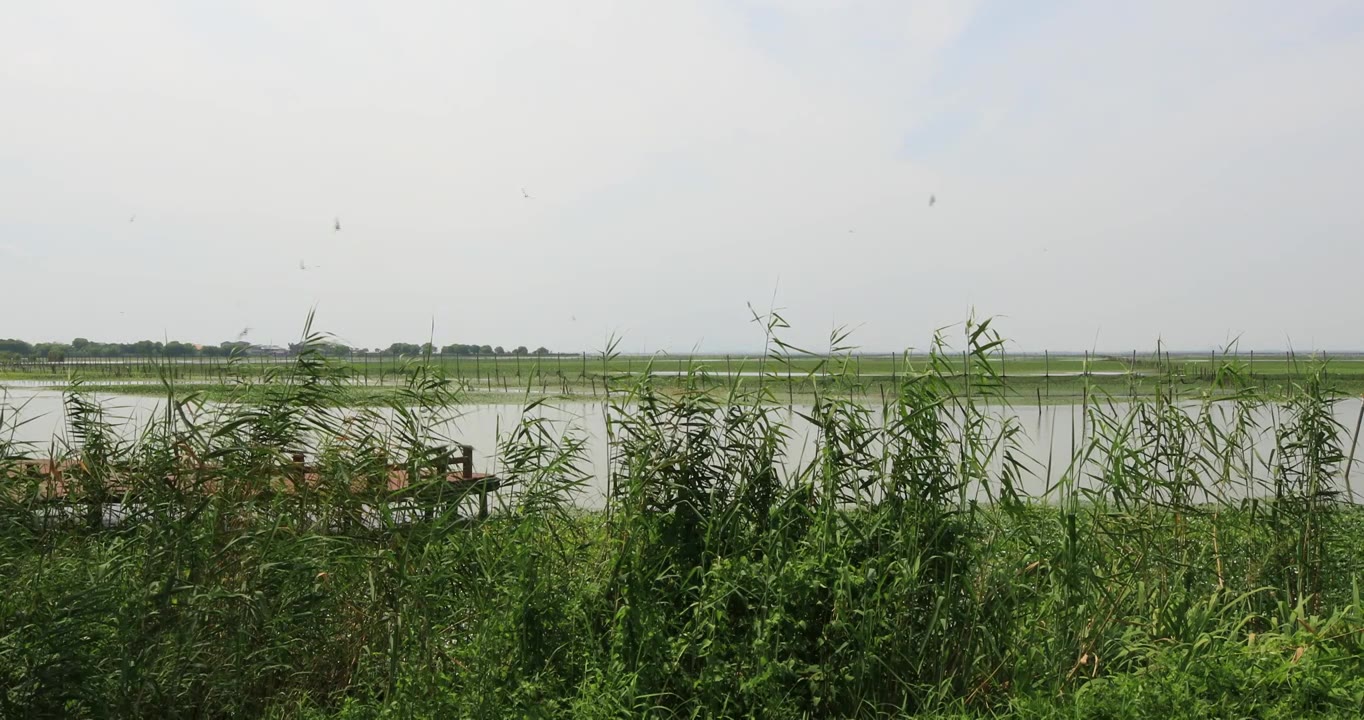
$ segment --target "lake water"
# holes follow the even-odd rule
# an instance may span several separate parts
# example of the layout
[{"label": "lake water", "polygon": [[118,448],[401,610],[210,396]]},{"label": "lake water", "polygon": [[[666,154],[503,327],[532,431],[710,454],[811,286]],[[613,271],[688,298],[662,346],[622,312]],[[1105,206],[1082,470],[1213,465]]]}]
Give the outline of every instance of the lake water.
[{"label": "lake water", "polygon": [[[996,409],[1017,417],[1023,432],[1019,448],[1033,461],[1023,478],[1023,491],[1041,497],[1061,475],[1076,446],[1083,442],[1082,408],[1073,404]],[[5,439],[28,444],[30,454],[46,456],[69,439],[61,391],[32,388],[0,387],[0,431]],[[533,414],[548,419],[556,430],[586,435],[592,481],[580,504],[599,507],[606,493],[609,450],[606,440],[607,408],[602,402],[564,401],[537,407]],[[498,473],[497,444],[522,418],[523,406],[515,404],[474,404],[458,407],[458,417],[440,428],[441,434],[475,447],[475,471]],[[162,405],[158,398],[120,395],[96,395],[109,418],[125,436],[132,436],[157,414]],[[809,408],[798,406],[783,411],[792,430],[783,464],[788,472],[812,459],[817,431],[799,414]],[[1259,416],[1261,431],[1254,444],[1255,451],[1266,457],[1273,448],[1273,424],[1279,419],[1272,407]],[[1345,446],[1347,452],[1361,401],[1356,398],[1337,402],[1333,414],[1346,429]],[[1125,413],[1127,409],[1122,403],[1113,405],[1116,412]],[[880,422],[880,411],[873,410],[873,422]],[[1354,493],[1359,500],[1364,488]]]}]

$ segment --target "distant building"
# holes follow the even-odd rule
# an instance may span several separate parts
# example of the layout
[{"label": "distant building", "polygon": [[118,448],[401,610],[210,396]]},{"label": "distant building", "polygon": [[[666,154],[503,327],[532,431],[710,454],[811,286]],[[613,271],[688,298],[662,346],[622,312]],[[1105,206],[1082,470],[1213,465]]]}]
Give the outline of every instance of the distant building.
[{"label": "distant building", "polygon": [[288,349],[283,347],[271,345],[253,345],[246,349],[245,354],[249,356],[284,357],[290,354]]}]

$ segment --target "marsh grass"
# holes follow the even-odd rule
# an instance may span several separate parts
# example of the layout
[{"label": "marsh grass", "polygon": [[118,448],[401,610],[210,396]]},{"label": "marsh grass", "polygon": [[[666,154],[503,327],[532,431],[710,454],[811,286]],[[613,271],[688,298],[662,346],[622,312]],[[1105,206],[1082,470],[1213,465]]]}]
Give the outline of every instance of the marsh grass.
[{"label": "marsh grass", "polygon": [[[263,376],[240,374],[240,402],[205,404],[165,374],[163,411],[130,439],[113,431],[105,410],[76,386],[67,394],[68,443],[34,449],[13,443],[14,408],[0,408],[0,574],[0,713],[7,717],[202,716],[876,717],[1024,712],[1034,715],[1349,715],[1364,709],[1358,584],[1364,521],[1337,493],[1351,440],[1330,411],[1335,399],[1319,370],[1305,369],[1291,399],[1270,403],[1233,361],[1218,367],[1221,392],[1191,406],[1167,392],[1124,403],[1087,384],[1071,457],[1027,458],[1001,370],[1002,339],[987,320],[940,332],[925,367],[903,375],[873,408],[828,388],[857,367],[846,332],[836,332],[817,354],[785,343],[778,313],[754,313],[768,340],[760,377],[727,376],[720,393],[699,368],[662,391],[649,373],[614,372],[615,343],[602,354],[609,449],[609,490],[604,510],[586,511],[576,501],[591,475],[585,438],[538,417],[544,399],[527,396],[524,420],[502,432],[498,469],[507,484],[487,520],[472,518],[470,502],[433,477],[452,439],[441,434],[467,389],[430,359],[413,358],[389,407],[337,410],[352,369],[315,351],[327,338],[307,330],[301,356]],[[49,452],[70,461],[68,495],[54,500],[20,459]],[[798,389],[812,401],[798,410],[817,430],[811,455],[784,461],[795,434],[782,397]],[[423,492],[393,496],[372,480],[395,463],[428,480]],[[1059,470],[1050,504],[1022,494],[1022,476],[1043,466]],[[297,483],[296,451],[313,458],[317,481]],[[1257,454],[1255,438],[1272,433],[1273,451]]]},{"label": "marsh grass", "polygon": [[[1264,398],[1286,398],[1296,391],[1309,367],[1319,370],[1326,385],[1340,392],[1364,392],[1364,355],[1336,355],[1326,364],[1324,353],[1310,356],[1243,353],[1234,344],[1206,355],[1172,354],[1158,347],[1154,353],[1030,355],[995,353],[1004,397],[1018,404],[1066,404],[1082,402],[1086,387],[1113,396],[1151,397],[1162,391],[1196,399],[1210,390],[1231,395],[1222,367],[1238,365],[1241,381],[1257,387]],[[768,365],[766,356],[690,356],[661,353],[646,357],[614,352],[608,357],[589,359],[588,354],[521,357],[361,355],[330,358],[333,368],[345,371],[347,392],[336,391],[329,399],[340,407],[390,405],[418,369],[439,366],[444,376],[459,383],[470,396],[504,398],[524,390],[552,398],[601,398],[612,383],[649,369],[656,389],[667,394],[686,386],[707,386],[722,397],[734,373],[755,373]],[[78,378],[91,388],[114,393],[160,395],[162,379],[169,379],[204,398],[220,401],[231,399],[258,401],[265,390],[263,379],[281,376],[297,359],[250,357],[237,354],[223,358],[129,358],[105,360],[76,359],[60,362],[34,361],[26,365],[0,365],[0,383],[39,383],[60,389]],[[769,374],[764,380],[783,401],[809,404],[813,391],[856,397],[869,402],[884,393],[895,394],[903,376],[932,371],[949,381],[958,393],[971,379],[967,358],[919,352],[895,355],[846,352],[834,358],[823,349],[817,353],[795,353],[788,357],[781,374]],[[256,397],[240,395],[244,383],[257,390]]]}]

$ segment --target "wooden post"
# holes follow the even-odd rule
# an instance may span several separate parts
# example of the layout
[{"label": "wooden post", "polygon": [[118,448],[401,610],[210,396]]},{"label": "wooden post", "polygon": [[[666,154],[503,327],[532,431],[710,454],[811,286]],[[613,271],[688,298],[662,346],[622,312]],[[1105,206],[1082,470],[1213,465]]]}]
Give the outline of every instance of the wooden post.
[{"label": "wooden post", "polygon": [[[448,446],[441,448],[435,456],[433,461],[435,473],[434,482],[435,494],[433,499],[428,492],[426,496],[432,500],[422,503],[424,519],[429,522],[434,518],[436,506],[440,505],[446,501],[449,482],[449,468],[451,460],[451,450]],[[409,478],[409,486],[413,482],[413,478]]]},{"label": "wooden post", "polygon": [[1350,482],[1351,470],[1354,464],[1361,426],[1364,425],[1364,397],[1361,397],[1361,406],[1354,431],[1352,442],[1344,473],[1344,481],[1346,488],[1347,498],[1347,502],[1351,504],[1355,504],[1355,497]]},{"label": "wooden post", "polygon": [[296,450],[291,454],[293,477],[292,481],[293,485],[292,489],[295,497],[300,496],[306,483],[307,471],[305,460],[306,458],[304,453]]}]

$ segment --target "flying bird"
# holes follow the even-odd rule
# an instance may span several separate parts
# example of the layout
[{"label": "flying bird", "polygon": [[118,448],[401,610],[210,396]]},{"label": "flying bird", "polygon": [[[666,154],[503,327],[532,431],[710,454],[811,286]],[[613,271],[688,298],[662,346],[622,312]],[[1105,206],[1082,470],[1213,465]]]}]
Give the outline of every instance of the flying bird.
[{"label": "flying bird", "polygon": [[246,327],[241,330],[237,337],[237,340],[240,341],[247,337],[252,330],[250,327]]},{"label": "flying bird", "polygon": [[933,207],[936,203],[936,199],[934,195],[930,195],[930,198],[928,203],[929,207]]},{"label": "flying bird", "polygon": [[135,221],[136,217],[135,213],[134,215],[130,216],[129,221],[129,223],[131,223]]},{"label": "flying bird", "polygon": [[334,221],[334,232],[341,230],[341,225],[338,216]]},{"label": "flying bird", "polygon": [[529,195],[524,187],[521,188],[523,195],[523,199],[534,199],[533,197]]}]

